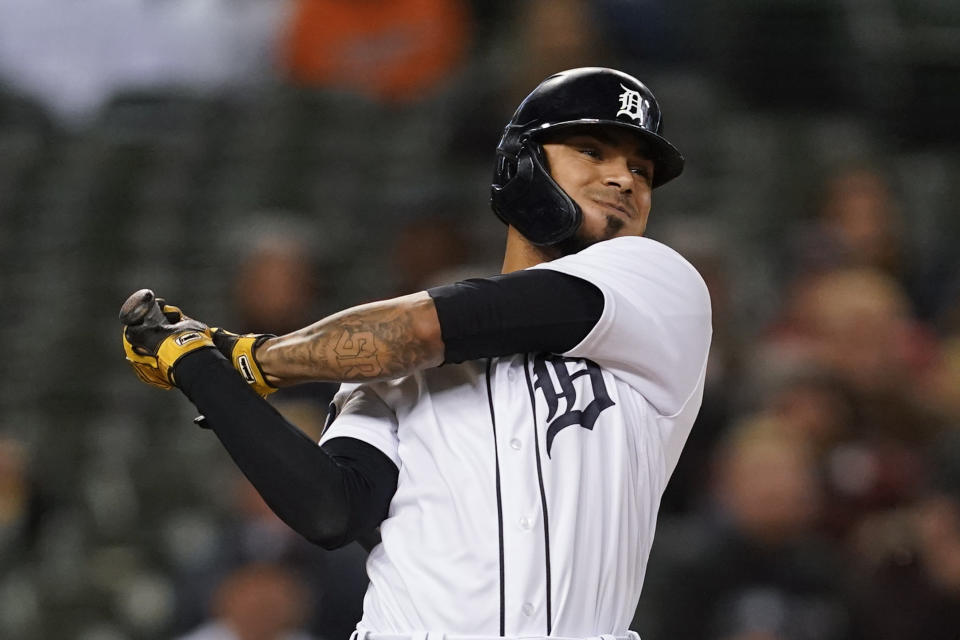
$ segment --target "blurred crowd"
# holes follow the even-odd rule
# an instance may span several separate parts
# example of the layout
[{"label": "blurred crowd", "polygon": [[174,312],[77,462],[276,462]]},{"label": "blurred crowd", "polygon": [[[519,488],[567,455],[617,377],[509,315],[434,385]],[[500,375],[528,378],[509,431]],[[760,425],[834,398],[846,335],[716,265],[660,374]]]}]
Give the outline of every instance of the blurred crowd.
[{"label": "blurred crowd", "polygon": [[[703,408],[665,497],[644,589],[632,627],[646,640],[956,640],[960,631],[960,232],[943,167],[960,167],[959,103],[960,14],[951,3],[736,2],[583,0],[229,0],[0,0],[0,209],[3,289],[14,302],[53,298],[48,309],[68,317],[65,299],[95,315],[97,338],[9,303],[16,379],[0,395],[0,637],[99,640],[346,640],[363,607],[365,549],[355,544],[331,553],[313,547],[279,522],[206,433],[162,416],[190,410],[137,386],[123,366],[112,313],[129,290],[161,281],[187,312],[239,331],[287,332],[344,306],[498,271],[503,232],[484,202],[497,136],[519,98],[553,70],[591,64],[617,66],[650,80],[666,114],[667,135],[689,154],[687,174],[655,197],[649,234],[684,253],[705,276],[713,301],[714,335]],[[60,175],[77,143],[101,135],[100,119],[122,96],[147,95],[151,103],[185,95],[226,101],[291,87],[310,96],[295,114],[328,149],[284,131],[282,145],[252,131],[235,132],[274,165],[265,194],[239,212],[237,194],[217,213],[205,203],[148,184],[133,224],[128,184],[119,185],[120,198],[97,199],[100,182],[77,195],[41,193],[46,175]],[[146,145],[136,162],[159,167],[209,199],[218,176],[204,165],[236,158],[229,135],[216,138],[222,154]],[[311,437],[318,438],[334,386],[314,384],[280,391],[270,400]],[[340,131],[310,110],[354,109],[359,95],[369,131]],[[334,179],[322,185],[311,175],[313,152],[333,156]],[[160,120],[124,122],[118,145],[131,145]],[[412,135],[385,144],[376,135],[410,120]],[[765,153],[763,132],[795,144]],[[75,273],[94,273],[88,288],[66,290]],[[721,119],[728,125],[709,145],[705,129]],[[52,235],[68,243],[52,254],[42,238]],[[228,190],[253,189],[238,170]],[[70,244],[88,226],[101,238]],[[53,333],[58,356],[37,347]],[[78,383],[99,379],[98,399]],[[854,126],[832,136],[837,117]],[[81,184],[79,171],[59,184]]]},{"label": "blurred crowd", "polygon": [[905,219],[887,180],[875,167],[855,166],[834,175],[822,186],[816,215],[789,232],[784,298],[775,318],[746,344],[724,313],[729,292],[715,256],[700,263],[713,294],[715,337],[705,405],[664,502],[665,511],[635,624],[653,637],[746,639],[951,638],[960,628],[960,417],[957,401],[960,379],[955,362],[957,293],[947,286],[936,314],[925,322],[917,314],[930,283],[911,286],[910,254],[902,242]]}]

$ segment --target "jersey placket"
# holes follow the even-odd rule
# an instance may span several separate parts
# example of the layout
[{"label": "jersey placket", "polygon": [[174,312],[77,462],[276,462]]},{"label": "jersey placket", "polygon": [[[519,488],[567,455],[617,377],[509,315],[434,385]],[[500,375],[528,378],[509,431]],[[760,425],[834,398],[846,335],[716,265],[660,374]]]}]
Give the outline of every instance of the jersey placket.
[{"label": "jersey placket", "polygon": [[494,384],[494,407],[497,423],[497,447],[501,475],[503,518],[505,635],[545,635],[549,632],[548,605],[548,572],[545,533],[546,522],[543,510],[536,444],[543,439],[537,437],[531,392],[525,367],[527,363],[523,355],[497,361]]}]

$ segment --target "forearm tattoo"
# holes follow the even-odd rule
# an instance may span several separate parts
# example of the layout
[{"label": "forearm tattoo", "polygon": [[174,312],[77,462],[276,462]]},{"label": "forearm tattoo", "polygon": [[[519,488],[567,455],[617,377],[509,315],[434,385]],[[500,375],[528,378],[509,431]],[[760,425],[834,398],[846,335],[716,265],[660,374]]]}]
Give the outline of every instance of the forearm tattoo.
[{"label": "forearm tattoo", "polygon": [[364,381],[394,378],[428,366],[439,364],[437,356],[415,331],[415,315],[419,312],[416,306],[387,301],[352,308],[329,317],[298,331],[267,342],[257,353],[258,362],[269,377],[279,381],[325,380],[335,381]]},{"label": "forearm tattoo", "polygon": [[376,341],[373,333],[360,326],[355,328],[345,328],[334,346],[334,353],[337,364],[344,376],[352,378],[355,376],[368,377],[380,375],[383,370],[383,366],[378,359]]}]

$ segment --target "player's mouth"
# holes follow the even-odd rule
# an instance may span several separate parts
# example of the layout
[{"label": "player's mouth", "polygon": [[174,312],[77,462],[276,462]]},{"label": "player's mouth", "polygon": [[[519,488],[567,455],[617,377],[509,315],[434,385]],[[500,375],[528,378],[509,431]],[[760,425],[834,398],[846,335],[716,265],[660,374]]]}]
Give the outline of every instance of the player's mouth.
[{"label": "player's mouth", "polygon": [[601,200],[595,200],[595,202],[603,208],[617,212],[628,218],[634,217],[632,211],[622,204]]}]

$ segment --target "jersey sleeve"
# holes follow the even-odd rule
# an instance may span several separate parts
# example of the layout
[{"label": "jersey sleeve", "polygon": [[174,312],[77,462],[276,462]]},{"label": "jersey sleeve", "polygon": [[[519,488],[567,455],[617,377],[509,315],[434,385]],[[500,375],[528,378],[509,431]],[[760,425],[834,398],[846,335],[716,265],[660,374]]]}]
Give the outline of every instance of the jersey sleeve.
[{"label": "jersey sleeve", "polygon": [[680,413],[687,403],[702,387],[712,330],[709,293],[702,278],[692,265],[676,252],[663,244],[642,237],[620,237],[595,244],[577,253],[533,267],[555,270],[582,278],[596,285],[604,295],[604,310],[598,322],[580,343],[561,355],[593,360],[642,393],[660,415],[671,416]]},{"label": "jersey sleeve", "polygon": [[398,421],[394,411],[376,390],[376,384],[343,384],[336,394],[331,405],[326,424],[320,440],[320,446],[333,438],[348,437],[363,441],[375,447],[383,453],[399,468],[400,466],[398,430]]}]

